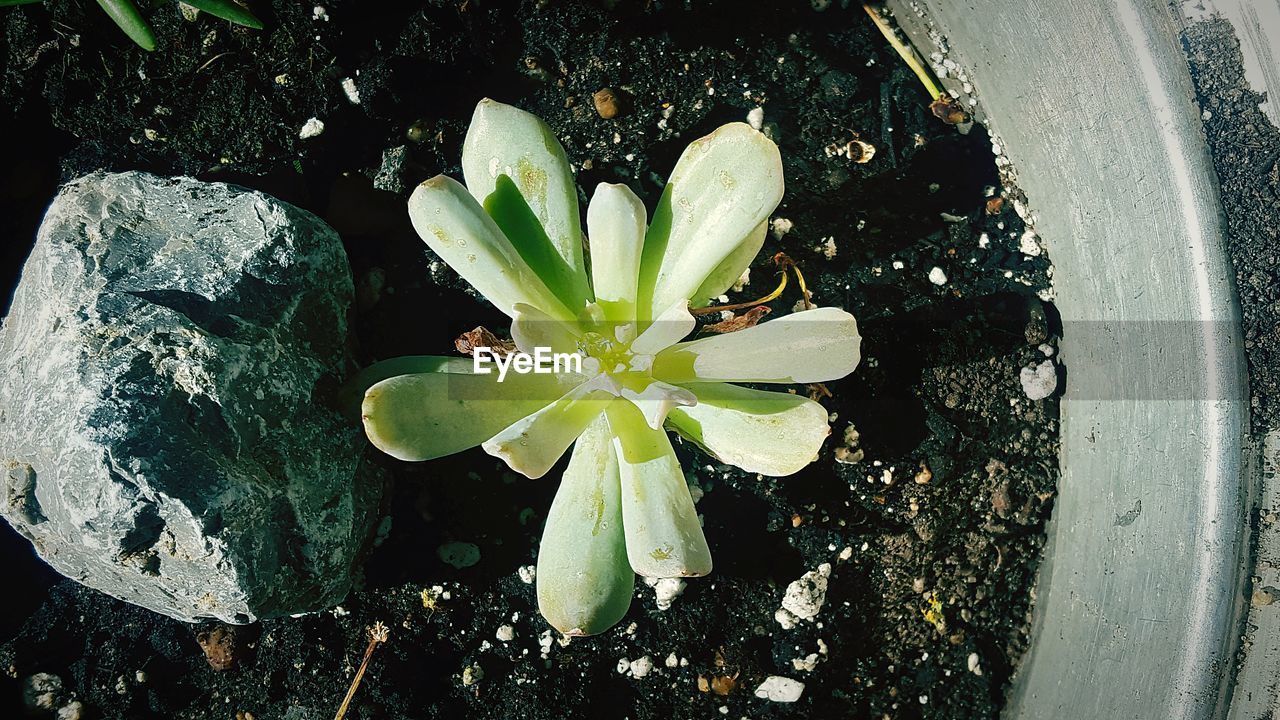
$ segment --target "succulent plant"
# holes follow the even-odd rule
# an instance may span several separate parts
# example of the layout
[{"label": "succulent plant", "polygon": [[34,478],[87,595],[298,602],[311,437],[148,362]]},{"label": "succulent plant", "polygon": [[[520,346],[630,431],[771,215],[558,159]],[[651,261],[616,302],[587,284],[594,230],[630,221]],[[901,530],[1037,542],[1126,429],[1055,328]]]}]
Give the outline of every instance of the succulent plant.
[{"label": "succulent plant", "polygon": [[648,222],[640,199],[626,185],[601,183],[590,200],[586,216],[586,258],[574,177],[561,144],[546,124],[527,112],[487,99],[479,102],[464,142],[462,163],[466,186],[442,174],[417,186],[407,205],[413,225],[429,247],[512,321],[511,334],[518,351],[532,354],[539,347],[581,357],[579,372],[509,374],[502,383],[468,359],[424,356],[392,359],[366,370],[362,414],[366,435],[377,448],[404,461],[425,461],[479,446],[531,479],[547,474],[572,444],[572,454],[547,517],[535,576],[540,612],[567,636],[599,633],[620,621],[631,603],[635,574],[655,578],[707,575],[712,569],[711,555],[667,428],[724,462],[760,475],[789,476],[815,459],[829,431],[827,410],[802,395],[749,388],[728,383],[816,383],[847,376],[858,364],[860,339],[853,315],[830,306],[801,311],[736,332],[683,341],[697,326],[689,308],[705,306],[739,279],[763,245],[769,218],[784,193],[780,152],[770,139],[743,123],[727,124],[687,146]]},{"label": "succulent plant", "polygon": [[[140,47],[148,51],[156,50],[156,40],[151,29],[132,0],[98,0],[98,4],[123,32]],[[251,12],[233,0],[182,0],[182,4],[239,25],[255,29],[262,29],[263,25]],[[14,5],[42,3],[45,0],[0,0],[0,7]]]}]

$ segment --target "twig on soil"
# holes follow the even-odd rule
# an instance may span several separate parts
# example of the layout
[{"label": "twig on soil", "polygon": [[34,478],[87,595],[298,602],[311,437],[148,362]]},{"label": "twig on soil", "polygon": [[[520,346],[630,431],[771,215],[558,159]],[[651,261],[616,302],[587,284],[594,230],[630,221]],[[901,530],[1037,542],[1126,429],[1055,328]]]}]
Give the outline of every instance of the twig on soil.
[{"label": "twig on soil", "polygon": [[228,55],[234,54],[234,51],[226,51],[212,57],[197,68],[194,74],[198,74],[214,62],[219,59]]},{"label": "twig on soil", "polygon": [[943,96],[944,92],[925,65],[916,50],[901,40],[879,12],[868,3],[864,3],[863,8],[888,42],[923,84],[933,100],[938,100]]},{"label": "twig on soil", "polygon": [[804,278],[795,262],[783,252],[774,255],[772,259],[779,270],[779,284],[772,292],[758,299],[746,302],[697,308],[692,308],[688,311],[693,315],[701,315],[716,312],[737,310],[747,308],[754,308],[777,299],[785,290],[788,280],[788,269],[795,273],[802,292],[802,297],[805,309],[811,309],[812,305]]},{"label": "twig on soil", "polygon": [[361,681],[373,654],[379,644],[386,642],[389,637],[389,630],[381,621],[377,621],[369,631],[370,640],[367,646],[361,663],[353,679],[352,683],[335,716],[334,720],[343,720],[352,699]]}]

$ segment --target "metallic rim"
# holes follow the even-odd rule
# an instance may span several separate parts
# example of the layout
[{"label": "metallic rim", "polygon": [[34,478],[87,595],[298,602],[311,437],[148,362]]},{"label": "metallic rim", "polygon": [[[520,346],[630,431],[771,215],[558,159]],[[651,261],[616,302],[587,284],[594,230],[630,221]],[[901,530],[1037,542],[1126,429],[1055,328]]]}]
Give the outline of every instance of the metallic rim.
[{"label": "metallic rim", "polygon": [[1209,718],[1224,713],[1240,624],[1247,533],[1244,455],[1249,406],[1238,305],[1226,252],[1224,220],[1176,25],[1163,2],[1122,0],[1106,9],[1091,3],[1030,0],[1014,8],[1000,0],[891,2],[916,46],[947,52],[965,71],[981,103],[980,115],[998,135],[1035,212],[1036,227],[1054,260],[1056,303],[1063,319],[1062,358],[1068,374],[1062,409],[1061,481],[1036,590],[1032,644],[1012,682],[1006,719]]}]

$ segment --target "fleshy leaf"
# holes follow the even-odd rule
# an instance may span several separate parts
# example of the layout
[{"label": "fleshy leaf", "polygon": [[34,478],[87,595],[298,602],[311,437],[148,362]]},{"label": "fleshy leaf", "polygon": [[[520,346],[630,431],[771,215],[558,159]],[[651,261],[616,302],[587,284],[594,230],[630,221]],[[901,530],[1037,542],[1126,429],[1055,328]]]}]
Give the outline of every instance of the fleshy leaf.
[{"label": "fleshy leaf", "polygon": [[607,404],[617,399],[615,394],[594,382],[588,381],[571,390],[558,400],[525,417],[518,420],[482,444],[486,452],[505,461],[512,469],[532,479],[540,478],[550,470],[568,448],[589,425],[602,414]]},{"label": "fleshy leaf", "polygon": [[539,611],[558,630],[568,636],[591,635],[605,631],[621,620],[630,606],[636,576],[627,560],[620,492],[619,470],[608,425],[602,415],[579,437],[547,517],[538,554],[536,580]]},{"label": "fleshy leaf", "polygon": [[741,241],[737,246],[708,277],[690,299],[690,305],[694,307],[702,307],[707,305],[711,299],[721,296],[736,284],[758,254],[766,239],[769,222],[767,217]]},{"label": "fleshy leaf", "polygon": [[565,323],[555,319],[530,305],[519,303],[514,306],[515,314],[511,328],[512,339],[520,350],[527,353],[534,353],[537,347],[549,348],[555,352],[577,352],[580,339],[575,333],[576,325]]},{"label": "fleshy leaf", "polygon": [[145,50],[153,52],[156,48],[156,40],[151,29],[132,0],[98,0],[98,3],[111,19],[137,44]]},{"label": "fleshy leaf", "polygon": [[615,439],[614,447],[618,460],[622,492],[622,505],[627,553],[631,567],[642,576],[659,578],[707,575],[713,569],[710,553],[689,491],[679,464],[665,431],[649,427],[640,411],[629,403],[612,403],[606,412]]},{"label": "fleshy leaf", "polygon": [[483,207],[527,263],[567,307],[577,310],[585,305],[588,291],[584,274],[566,263],[548,237],[540,222],[511,178],[504,174],[498,177],[493,192],[483,200]]},{"label": "fleshy leaf", "polygon": [[400,460],[421,461],[456,453],[479,445],[521,418],[554,401],[582,377],[510,372],[500,384],[497,373],[475,374],[468,372],[435,372],[394,376],[373,385],[365,394],[362,406],[362,417],[366,434],[375,447]]},{"label": "fleshy leaf", "polygon": [[742,123],[731,123],[690,144],[680,157],[656,209],[645,240],[639,287],[640,310],[646,320],[678,300],[694,298],[705,282],[769,216],[783,196],[783,170],[777,146],[763,134]]},{"label": "fleshy leaf", "polygon": [[411,195],[408,205],[410,218],[416,231],[428,246],[466,280],[504,313],[513,316],[515,303],[527,303],[559,319],[572,321],[575,317],[528,265],[499,228],[461,184],[442,174],[420,184]]},{"label": "fleshy leaf", "polygon": [[698,398],[695,406],[674,408],[666,420],[669,426],[722,462],[734,465],[748,472],[777,477],[793,474],[813,461],[830,431],[827,411],[819,404],[800,395],[756,390],[722,383],[694,383],[685,387]]},{"label": "fleshy leaf", "polygon": [[826,307],[799,312],[735,332],[698,339],[669,347],[654,357],[653,376],[674,384],[707,381],[781,383],[812,383],[838,379],[852,372],[859,362],[860,337],[854,317],[841,309]]},{"label": "fleshy leaf", "polygon": [[635,304],[640,265],[646,227],[646,212],[642,202],[626,185],[599,183],[592,197],[587,212],[587,233],[591,256],[591,273],[594,295],[608,319],[621,322],[635,320]]},{"label": "fleshy leaf", "polygon": [[473,367],[472,358],[436,356],[402,356],[377,362],[359,371],[346,381],[340,389],[337,396],[338,407],[343,413],[352,417],[359,417],[364,396],[369,388],[380,381],[401,375],[420,373],[470,373]]},{"label": "fleshy leaf", "polygon": [[696,328],[696,321],[688,309],[687,300],[681,299],[661,313],[632,343],[632,351],[639,354],[655,354],[687,337]]},{"label": "fleshy leaf", "polygon": [[183,0],[184,3],[204,12],[242,26],[260,30],[264,27],[262,22],[247,9],[232,0]]},{"label": "fleshy leaf", "polygon": [[[544,277],[550,285],[562,285],[574,301],[566,303],[575,313],[591,298],[583,258],[583,242],[575,181],[563,148],[549,127],[537,117],[521,109],[486,98],[477,104],[463,144],[462,163],[466,185],[475,198],[489,206],[488,199],[498,189],[500,177],[504,175],[511,180],[544,233],[558,260],[555,270]],[[522,221],[509,228],[516,234],[528,226]],[[509,227],[503,224],[509,217],[498,222],[505,231]]]},{"label": "fleshy leaf", "polygon": [[629,401],[639,409],[650,428],[660,429],[673,408],[697,404],[697,397],[687,389],[656,380],[648,380],[641,389],[636,390],[624,385],[621,391],[621,397]]}]

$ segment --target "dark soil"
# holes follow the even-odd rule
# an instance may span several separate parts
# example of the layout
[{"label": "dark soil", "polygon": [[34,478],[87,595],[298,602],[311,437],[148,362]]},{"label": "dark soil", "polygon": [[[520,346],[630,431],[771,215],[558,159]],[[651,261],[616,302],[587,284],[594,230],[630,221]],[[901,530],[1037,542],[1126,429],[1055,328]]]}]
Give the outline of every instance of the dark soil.
[{"label": "dark soil", "polygon": [[[1048,259],[1018,252],[1022,223],[1009,203],[987,203],[1003,193],[984,130],[962,134],[928,114],[928,98],[855,5],[816,12],[808,1],[758,13],[738,2],[545,2],[323,3],[325,20],[309,3],[251,1],[268,28],[256,33],[204,17],[190,23],[167,3],[149,15],[162,48],[150,55],[130,46],[87,0],[5,9],[3,116],[14,159],[1,170],[6,295],[58,182],[99,167],[182,173],[259,188],[317,213],[342,233],[360,291],[355,352],[361,362],[404,354],[452,352],[452,338],[478,324],[505,330],[498,313],[481,302],[411,232],[403,206],[408,187],[438,172],[459,176],[460,145],[472,108],[483,95],[518,104],[544,117],[560,135],[586,189],[601,181],[628,182],[651,206],[686,143],[760,105],[784,156],[788,191],[777,213],[793,230],[768,241],[739,300],[763,295],[774,283],[770,255],[783,250],[800,264],[819,304],[845,306],[858,317],[865,336],[862,367],[829,387],[834,436],[818,461],[793,478],[761,479],[718,464],[688,445],[679,448],[716,559],[715,575],[691,581],[669,610],[656,610],[653,589],[639,584],[632,611],[616,630],[561,646],[552,639],[517,568],[532,564],[556,481],[518,478],[480,450],[417,466],[377,459],[395,479],[385,540],[371,554],[360,589],[332,613],[262,622],[215,645],[238,666],[218,672],[207,662],[193,628],[54,578],[16,535],[5,539],[15,613],[5,619],[0,697],[16,703],[22,681],[37,672],[54,673],[95,718],[330,718],[347,689],[376,620],[390,626],[391,639],[377,650],[348,717],[357,718],[994,718],[1027,637],[1031,589],[1056,480],[1057,399],[1029,402],[1018,383],[1019,368],[1041,359],[1054,334],[1054,311],[1035,296],[1048,287]],[[788,582],[831,562],[831,585],[818,620],[786,631],[773,619]],[[781,705],[753,697],[755,686],[775,673],[807,684],[800,702]],[[459,571],[440,561],[435,549],[450,540],[478,544],[481,562]],[[858,137],[877,147],[873,161],[860,165],[825,151]],[[608,86],[625,99],[623,114],[606,121],[595,112],[591,95]],[[657,667],[644,679],[618,672],[620,660],[647,656]],[[325,121],[323,135],[300,141],[298,131],[311,116]],[[774,317],[790,311],[799,296],[789,293],[773,303]],[[383,151],[403,144],[405,160],[382,167]],[[353,77],[361,103],[349,103],[339,84]],[[514,626],[513,642],[494,638],[503,624]],[[935,266],[949,278],[941,287],[927,279]],[[792,665],[817,653],[813,671]]]},{"label": "dark soil", "polygon": [[1218,180],[1228,227],[1228,249],[1236,274],[1236,286],[1240,296],[1254,430],[1260,435],[1280,427],[1280,335],[1276,331],[1280,324],[1280,240],[1280,132],[1258,105],[1266,98],[1251,90],[1245,77],[1239,43],[1228,20],[1219,19],[1191,24],[1183,36]]}]

